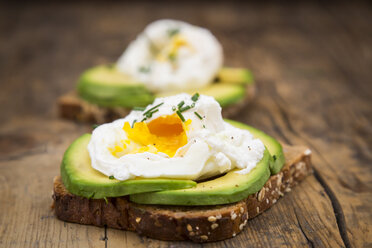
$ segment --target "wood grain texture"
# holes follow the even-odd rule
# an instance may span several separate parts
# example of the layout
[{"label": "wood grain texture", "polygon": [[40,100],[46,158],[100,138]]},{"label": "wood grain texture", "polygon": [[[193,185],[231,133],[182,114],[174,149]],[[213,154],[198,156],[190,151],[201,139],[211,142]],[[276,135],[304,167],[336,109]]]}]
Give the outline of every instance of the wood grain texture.
[{"label": "wood grain texture", "polygon": [[[325,5],[310,3],[295,3],[284,6],[274,4],[211,2],[196,5],[196,2],[182,2],[177,5],[171,2],[111,3],[44,3],[29,5],[0,4],[0,106],[0,247],[202,247],[372,247],[372,81],[372,12],[370,4],[349,2]],[[56,220],[50,210],[52,178],[59,173],[59,165],[64,151],[69,143],[89,128],[56,119],[55,100],[61,95],[73,89],[78,76],[84,69],[99,64],[115,61],[125,47],[148,22],[164,17],[180,19],[210,28],[224,46],[227,65],[250,68],[254,73],[258,88],[257,97],[254,103],[240,113],[237,119],[261,129],[286,143],[309,146],[313,152],[313,162],[316,172],[264,214],[250,221],[244,232],[226,241],[201,245],[182,242],[165,242],[143,238],[129,232],[65,223]]]}]

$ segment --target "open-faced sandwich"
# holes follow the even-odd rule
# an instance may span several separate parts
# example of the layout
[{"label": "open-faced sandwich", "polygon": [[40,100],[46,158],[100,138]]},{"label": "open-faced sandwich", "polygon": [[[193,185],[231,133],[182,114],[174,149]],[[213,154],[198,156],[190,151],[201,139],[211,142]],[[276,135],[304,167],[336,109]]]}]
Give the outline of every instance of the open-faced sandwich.
[{"label": "open-faced sandwich", "polygon": [[150,105],[141,109],[135,109],[127,117],[96,127],[92,134],[85,134],[73,142],[65,153],[61,166],[61,176],[54,179],[54,204],[56,216],[65,221],[102,226],[134,231],[142,235],[164,240],[191,240],[197,242],[203,242],[221,240],[232,237],[242,231],[248,219],[256,216],[274,204],[284,193],[289,191],[311,171],[310,158],[311,151],[303,147],[282,146],[278,141],[261,131],[241,123],[222,119],[221,107],[213,97],[198,94],[190,95],[185,93],[168,97],[158,98]]},{"label": "open-faced sandwich", "polygon": [[59,111],[61,116],[70,119],[100,123],[111,121],[117,118],[126,116],[133,107],[149,105],[157,97],[169,96],[183,92],[191,94],[197,92],[214,97],[224,109],[224,117],[230,116],[240,110],[253,97],[254,91],[253,79],[251,74],[247,69],[223,67],[223,53],[221,45],[209,30],[180,21],[170,20],[159,20],[148,25],[145,29],[127,48],[115,64],[98,66],[85,71],[80,77],[76,90],[64,96],[59,99]]}]

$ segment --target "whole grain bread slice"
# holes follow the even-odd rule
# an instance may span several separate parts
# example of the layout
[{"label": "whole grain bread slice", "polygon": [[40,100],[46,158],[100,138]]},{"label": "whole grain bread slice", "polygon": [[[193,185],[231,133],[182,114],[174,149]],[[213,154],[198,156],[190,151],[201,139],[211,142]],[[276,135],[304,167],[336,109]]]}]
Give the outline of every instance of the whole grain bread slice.
[{"label": "whole grain bread slice", "polygon": [[65,221],[98,226],[105,226],[118,229],[134,231],[142,235],[161,240],[190,240],[196,242],[208,242],[222,240],[233,237],[242,231],[248,220],[258,215],[276,203],[278,199],[306,177],[312,171],[310,157],[311,151],[305,147],[289,146],[284,146],[284,151],[286,162],[283,168],[278,174],[271,176],[262,189],[258,192],[239,202],[230,204],[213,206],[175,206],[143,205],[130,202],[128,197],[107,198],[107,202],[103,199],[89,199],[73,195],[66,190],[59,176],[54,179],[54,192],[53,196],[55,213],[58,218]]},{"label": "whole grain bread slice", "polygon": [[[101,124],[125,117],[132,109],[121,107],[112,107],[114,108],[102,107],[97,105],[89,102],[79,97],[76,91],[72,91],[64,95],[59,98],[57,103],[58,107],[59,116],[63,118],[83,122]],[[244,98],[240,101],[232,105],[223,108],[222,113],[223,117],[226,118],[232,117],[245,107],[246,105],[254,99],[255,92],[255,88],[254,84],[250,84],[252,85],[247,85]]]}]

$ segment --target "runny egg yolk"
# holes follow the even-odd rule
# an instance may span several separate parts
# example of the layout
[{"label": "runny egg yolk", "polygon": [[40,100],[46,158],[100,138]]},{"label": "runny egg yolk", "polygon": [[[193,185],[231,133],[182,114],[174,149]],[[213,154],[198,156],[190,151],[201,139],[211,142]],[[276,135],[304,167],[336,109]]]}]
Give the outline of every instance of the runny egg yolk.
[{"label": "runny egg yolk", "polygon": [[[121,144],[109,149],[114,156],[119,157],[125,154],[131,154],[147,152],[156,153],[161,152],[166,154],[170,157],[173,157],[179,148],[187,144],[187,137],[186,132],[192,120],[190,119],[183,123],[176,113],[171,115],[161,116],[148,123],[140,122],[134,124],[133,129],[128,122],[125,122],[123,128],[127,135],[128,140],[122,141]],[[132,149],[128,149],[128,145],[133,143],[137,144]]]}]

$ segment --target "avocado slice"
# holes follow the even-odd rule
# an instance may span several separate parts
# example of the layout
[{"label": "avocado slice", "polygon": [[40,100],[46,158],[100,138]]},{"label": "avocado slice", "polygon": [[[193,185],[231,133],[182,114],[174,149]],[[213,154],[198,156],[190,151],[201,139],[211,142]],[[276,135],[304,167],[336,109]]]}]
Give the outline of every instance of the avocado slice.
[{"label": "avocado slice", "polygon": [[[130,77],[118,71],[115,65],[101,65],[87,70],[82,75],[79,80],[77,87],[77,91],[82,98],[97,105],[107,107],[123,107],[132,108],[138,106],[146,106],[152,102],[157,97],[167,96],[180,93],[181,92],[168,92],[164,94],[155,94],[146,89],[145,85],[140,82],[135,81]],[[212,96],[224,107],[238,102],[244,98],[246,85],[254,83],[250,73],[247,69],[233,68],[222,68],[214,83],[202,89],[196,89],[199,93]],[[193,94],[196,91],[191,91],[187,93]]]},{"label": "avocado slice", "polygon": [[[195,188],[176,190],[171,190],[158,192],[146,193],[130,195],[130,200],[137,203],[146,204],[173,205],[210,205],[225,204],[239,201],[260,190],[269,178],[270,174],[270,166],[277,168],[284,166],[284,157],[281,146],[275,139],[267,135],[261,131],[254,128],[238,122],[226,120],[231,124],[239,128],[248,130],[252,133],[254,137],[260,138],[266,147],[263,158],[252,171],[245,175],[235,173],[236,170],[231,171],[221,177],[200,183],[199,182]],[[277,158],[276,167],[272,165],[272,157],[270,153],[272,151]],[[279,160],[282,161],[279,167]]]},{"label": "avocado slice", "polygon": [[242,68],[225,67],[220,69],[217,76],[218,81],[225,82],[223,83],[238,84],[253,84],[254,80],[252,73],[249,70]]},{"label": "avocado slice", "polygon": [[84,134],[73,142],[67,150],[64,155],[61,167],[61,176],[64,184],[68,191],[76,195],[91,198],[98,199],[106,197],[117,197],[137,193],[164,190],[189,188],[195,186],[197,183],[191,180],[167,179],[147,179],[141,178],[124,181],[120,181],[115,179],[110,179],[105,175],[92,168],[90,158],[87,147],[91,137],[91,134]]},{"label": "avocado slice", "polygon": [[131,108],[137,106],[146,106],[154,101],[154,95],[146,89],[144,85],[138,82],[134,81],[129,77],[117,70],[115,66],[98,66],[85,71],[81,76],[77,86],[77,90],[80,96],[84,99],[95,104],[106,107],[126,107]]},{"label": "avocado slice", "polygon": [[272,156],[272,159],[270,163],[270,170],[273,175],[279,173],[282,168],[285,162],[285,159],[281,144],[275,139],[272,137],[266,134],[262,131],[255,128],[236,121],[225,119],[225,121],[239,128],[248,130],[254,137],[259,139],[264,143],[266,147],[269,151]]}]

